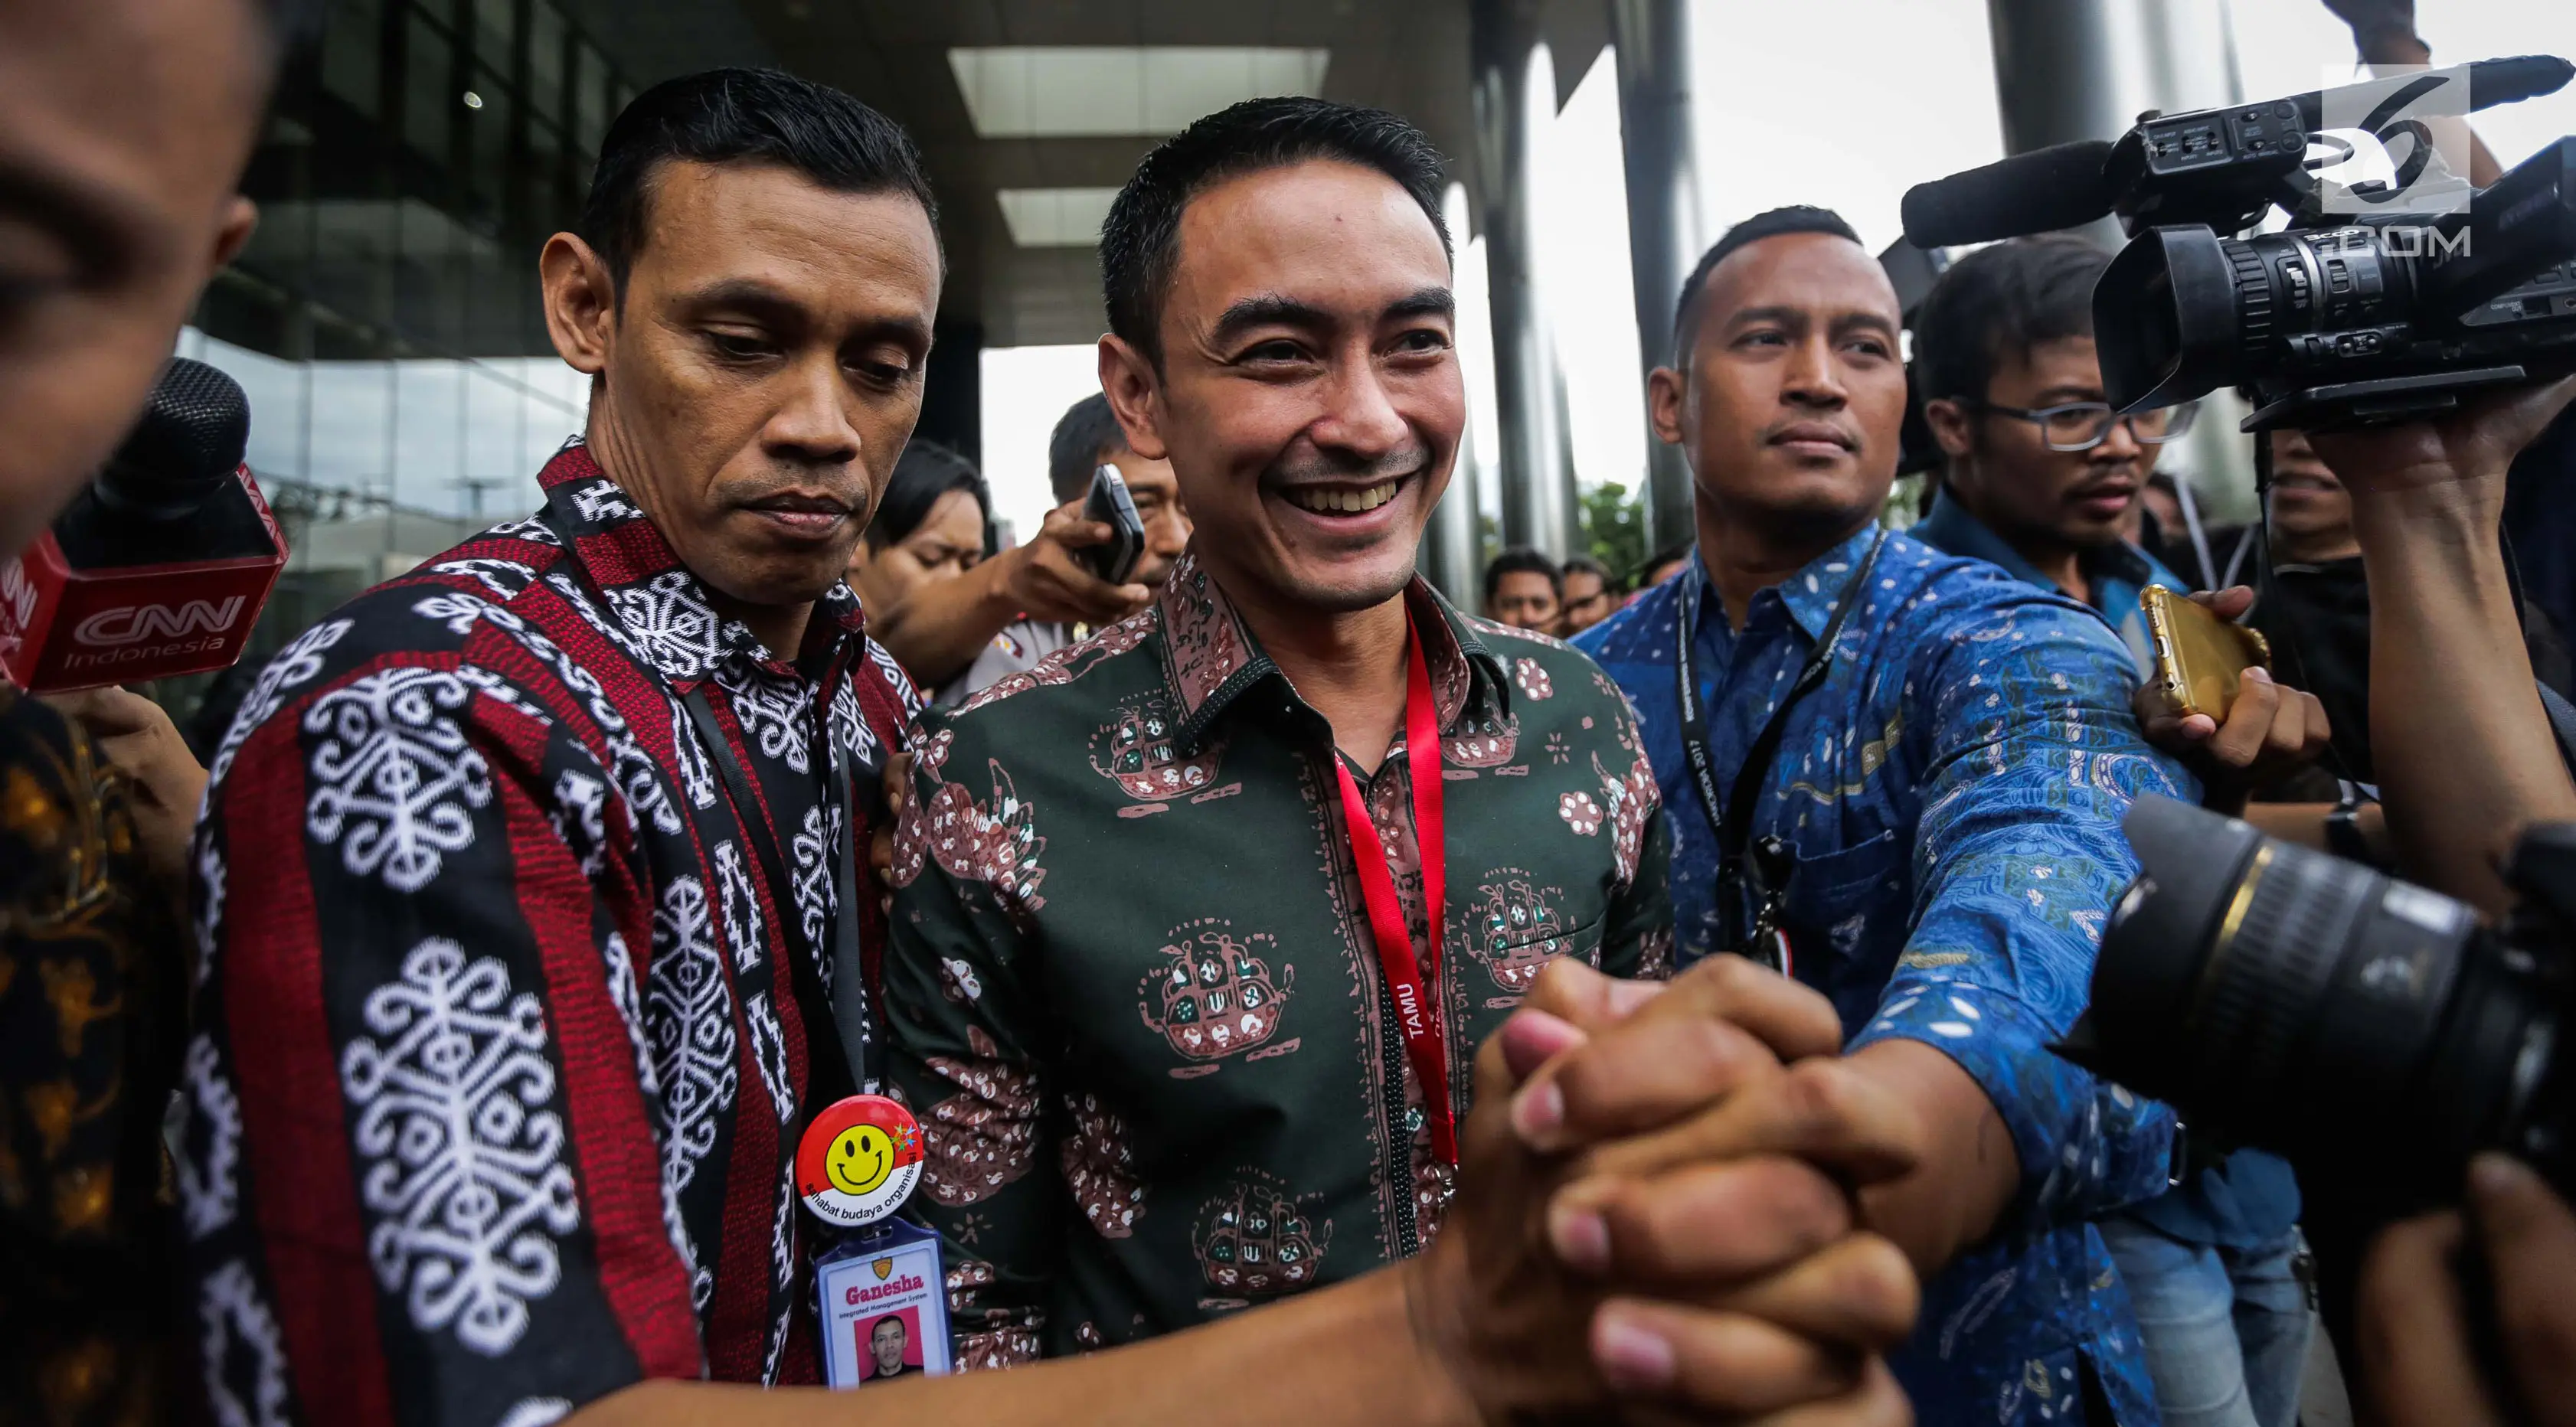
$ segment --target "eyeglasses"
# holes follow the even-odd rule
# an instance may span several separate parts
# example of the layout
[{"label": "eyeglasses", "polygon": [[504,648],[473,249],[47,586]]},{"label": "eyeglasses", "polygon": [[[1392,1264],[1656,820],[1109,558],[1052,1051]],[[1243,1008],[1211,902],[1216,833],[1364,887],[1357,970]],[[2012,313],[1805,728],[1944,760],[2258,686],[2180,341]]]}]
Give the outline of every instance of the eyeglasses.
[{"label": "eyeglasses", "polygon": [[2045,443],[2051,451],[2078,452],[2094,449],[2106,439],[2115,421],[2126,421],[2132,438],[2144,445],[2158,445],[2178,438],[2190,430],[2198,407],[2193,402],[2121,416],[2105,402],[2075,402],[2037,409],[2019,408],[1971,399],[1961,404],[1987,413],[2026,420],[2039,427]]}]

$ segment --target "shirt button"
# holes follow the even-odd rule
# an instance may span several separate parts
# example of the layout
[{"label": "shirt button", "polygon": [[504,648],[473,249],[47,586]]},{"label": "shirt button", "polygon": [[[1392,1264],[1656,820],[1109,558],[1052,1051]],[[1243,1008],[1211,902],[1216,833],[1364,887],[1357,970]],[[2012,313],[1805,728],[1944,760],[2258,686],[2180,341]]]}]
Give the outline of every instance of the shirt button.
[{"label": "shirt button", "polygon": [[1425,1122],[1425,1111],[1419,1106],[1409,1106],[1404,1116],[1403,1125],[1405,1132],[1409,1135],[1419,1133],[1422,1129]]}]

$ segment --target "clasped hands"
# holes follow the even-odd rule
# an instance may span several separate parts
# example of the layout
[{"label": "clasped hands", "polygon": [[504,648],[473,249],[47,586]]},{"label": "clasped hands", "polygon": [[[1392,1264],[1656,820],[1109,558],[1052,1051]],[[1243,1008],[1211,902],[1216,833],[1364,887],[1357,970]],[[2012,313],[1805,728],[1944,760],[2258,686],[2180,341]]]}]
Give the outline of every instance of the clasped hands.
[{"label": "clasped hands", "polygon": [[1859,1188],[1903,1175],[1919,1159],[1923,1129],[1915,1113],[1847,1068],[1837,1015],[1821,995],[1738,957],[1712,957],[1666,986],[1612,980],[1571,961],[1554,963],[1476,1058],[1476,1107],[1461,1130],[1462,1188],[1441,1237],[1406,1269],[1414,1330],[1457,1388],[1461,1421],[1755,1421],[1802,1427],[1905,1423],[1911,1411],[1879,1355],[1910,1332],[1920,1296],[1912,1269],[1896,1245],[1860,1227]]}]

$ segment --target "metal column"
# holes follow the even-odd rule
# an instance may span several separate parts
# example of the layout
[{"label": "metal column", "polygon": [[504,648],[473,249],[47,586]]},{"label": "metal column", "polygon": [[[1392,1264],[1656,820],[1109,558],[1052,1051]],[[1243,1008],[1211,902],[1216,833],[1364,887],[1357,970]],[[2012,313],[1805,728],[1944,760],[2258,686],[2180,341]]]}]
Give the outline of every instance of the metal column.
[{"label": "metal column", "polygon": [[1473,104],[1494,336],[1504,542],[1531,545],[1560,558],[1570,551],[1577,532],[1553,345],[1541,300],[1533,221],[1536,135],[1554,113],[1553,82],[1534,86],[1540,0],[1474,0],[1470,12]]},{"label": "metal column", "polygon": [[[1689,0],[1609,0],[1619,85],[1632,274],[1643,367],[1639,383],[1640,417],[1645,418],[1643,373],[1670,362],[1674,309],[1681,284],[1703,250],[1691,110]],[[1682,452],[1648,432],[1647,550],[1691,537],[1694,528],[1692,479]]]},{"label": "metal column", "polygon": [[[2173,111],[2228,105],[2243,100],[2226,0],[1989,0],[1990,27],[2005,146],[2011,154],[2082,139],[2115,139],[2150,109]],[[2200,422],[2167,458],[2168,468],[2189,475],[2215,511],[2233,517],[2251,515],[2253,481],[2250,441],[2236,427],[2246,410],[2230,392],[2219,392],[2203,401]],[[2126,241],[2113,221],[2106,219],[2083,231],[2113,251]]]},{"label": "metal column", "polygon": [[[1418,555],[1419,571],[1455,604],[1464,609],[1480,610],[1482,553],[1479,492],[1481,471],[1473,450],[1475,439],[1471,430],[1454,455],[1448,487],[1433,512]],[[1453,184],[1444,198],[1443,213],[1455,250],[1463,257],[1473,229],[1471,205],[1463,186]]]}]

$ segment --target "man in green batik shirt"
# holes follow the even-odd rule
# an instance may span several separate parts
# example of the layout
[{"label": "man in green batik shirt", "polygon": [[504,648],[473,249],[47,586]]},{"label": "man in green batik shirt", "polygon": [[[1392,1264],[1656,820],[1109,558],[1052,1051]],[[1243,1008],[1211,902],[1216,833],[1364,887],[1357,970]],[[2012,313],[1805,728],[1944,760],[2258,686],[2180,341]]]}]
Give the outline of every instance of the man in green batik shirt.
[{"label": "man in green batik shirt", "polygon": [[[1443,1121],[1465,1118],[1472,1056],[1551,958],[1574,955],[1619,976],[1664,976],[1670,949],[1666,840],[1654,778],[1625,701],[1590,661],[1559,643],[1461,615],[1414,575],[1415,547],[1459,450],[1464,421],[1437,153],[1400,119],[1311,100],[1257,100],[1202,120],[1146,158],[1111,210],[1101,247],[1113,335],[1101,339],[1103,385],[1137,453],[1172,462],[1197,527],[1191,553],[1150,608],[922,723],[910,806],[896,841],[884,1001],[891,1083],[924,1119],[928,1164],[915,1209],[946,1236],[961,1367],[993,1366],[1135,1341],[1415,1255],[1438,1230],[1455,1179]],[[1438,776],[1412,774],[1434,723]],[[1344,787],[1369,824],[1354,839]],[[1401,916],[1404,946],[1376,934]],[[1417,993],[1439,1014],[1408,1019]]]}]

